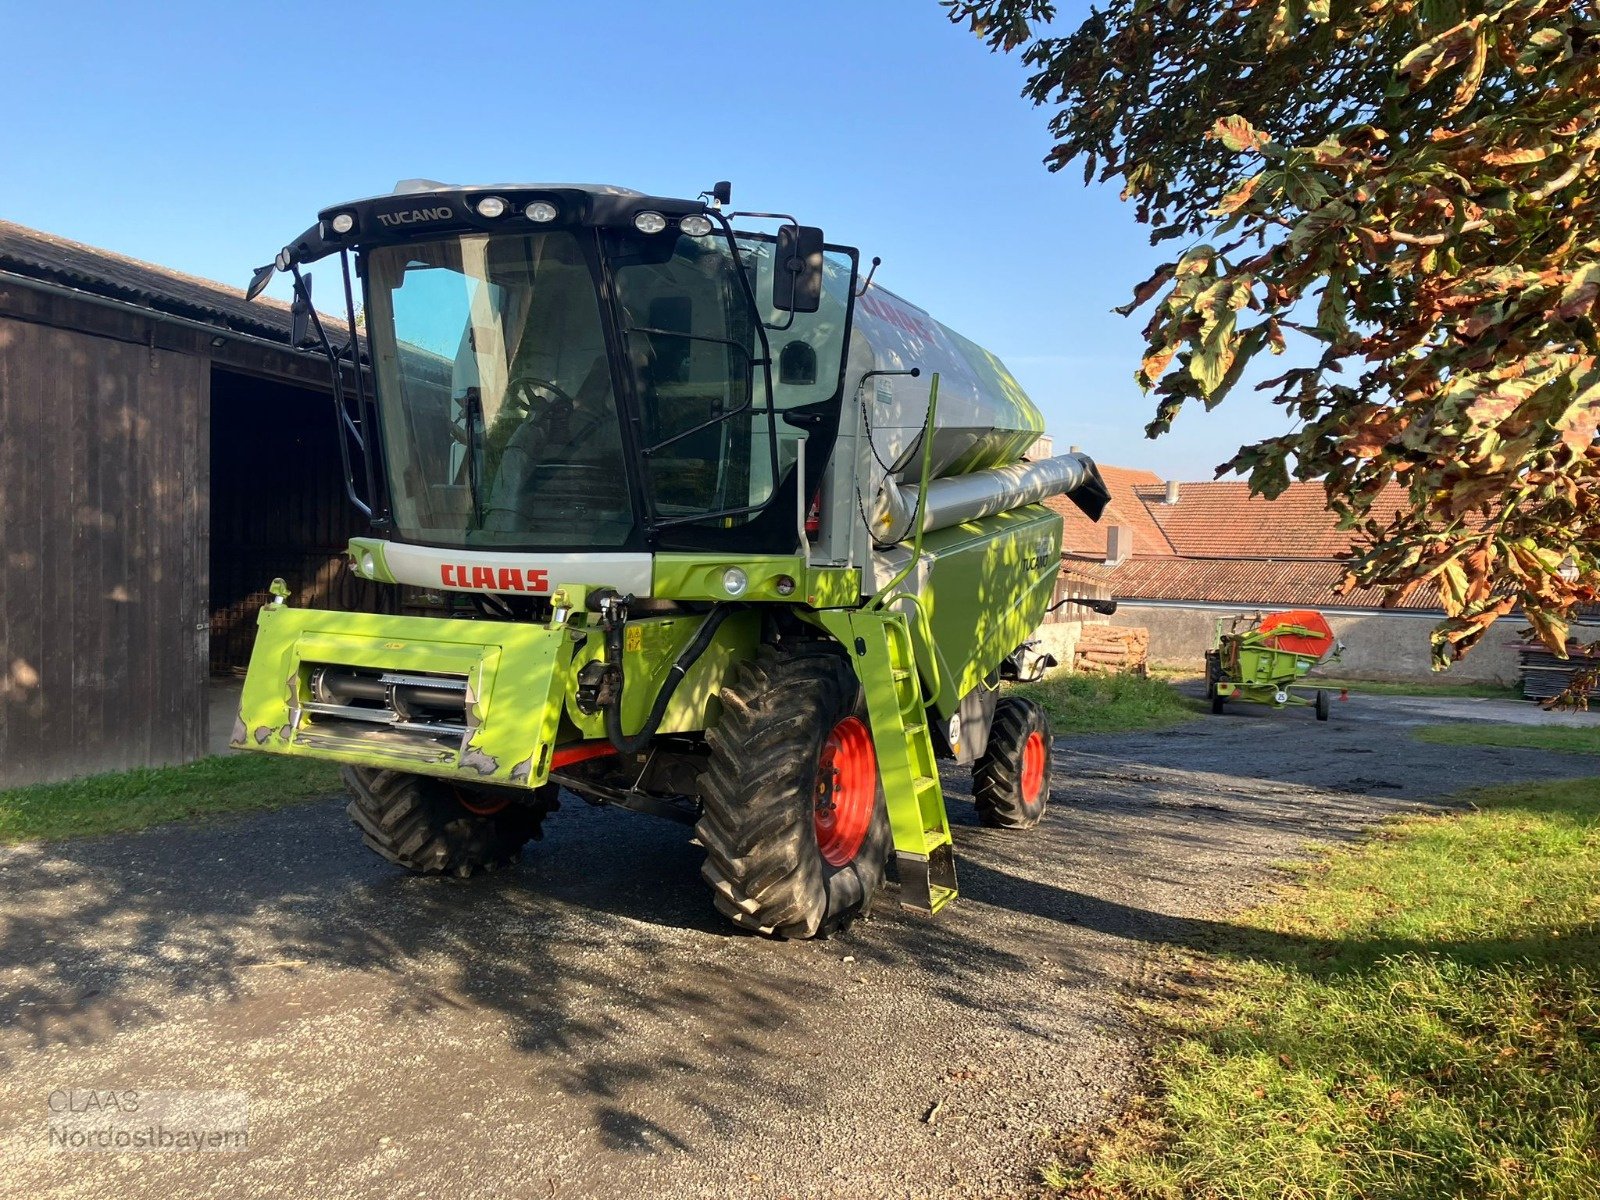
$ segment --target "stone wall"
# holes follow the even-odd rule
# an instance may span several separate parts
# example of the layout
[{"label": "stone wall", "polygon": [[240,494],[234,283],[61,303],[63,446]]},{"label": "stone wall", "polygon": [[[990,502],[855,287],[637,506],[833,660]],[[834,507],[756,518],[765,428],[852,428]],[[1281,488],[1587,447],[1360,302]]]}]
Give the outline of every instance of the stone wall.
[{"label": "stone wall", "polygon": [[[1497,623],[1483,641],[1462,660],[1441,674],[1431,671],[1429,633],[1441,617],[1435,613],[1379,613],[1323,609],[1323,613],[1345,648],[1341,661],[1326,670],[1337,677],[1392,681],[1493,682],[1513,684],[1518,680],[1517,633],[1525,626],[1520,620],[1507,618]],[[1251,617],[1273,611],[1273,606],[1237,606],[1194,604],[1159,604],[1122,601],[1112,624],[1145,627],[1150,631],[1150,662],[1201,668],[1205,651],[1213,645],[1217,618]]]}]

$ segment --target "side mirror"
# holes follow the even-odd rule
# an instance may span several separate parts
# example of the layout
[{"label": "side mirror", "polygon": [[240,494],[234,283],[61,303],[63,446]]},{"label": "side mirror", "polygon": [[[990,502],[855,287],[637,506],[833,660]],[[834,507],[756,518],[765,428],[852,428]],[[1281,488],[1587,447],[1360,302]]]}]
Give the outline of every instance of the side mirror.
[{"label": "side mirror", "polygon": [[824,234],[821,228],[785,224],[778,229],[773,282],[773,307],[776,311],[811,313],[818,311],[822,295]]},{"label": "side mirror", "polygon": [[266,288],[276,270],[275,264],[270,263],[255,270],[245,291],[245,301],[254,301]]},{"label": "side mirror", "polygon": [[315,340],[312,332],[311,311],[311,291],[312,279],[308,273],[297,278],[291,309],[291,345],[298,348],[309,344]]}]

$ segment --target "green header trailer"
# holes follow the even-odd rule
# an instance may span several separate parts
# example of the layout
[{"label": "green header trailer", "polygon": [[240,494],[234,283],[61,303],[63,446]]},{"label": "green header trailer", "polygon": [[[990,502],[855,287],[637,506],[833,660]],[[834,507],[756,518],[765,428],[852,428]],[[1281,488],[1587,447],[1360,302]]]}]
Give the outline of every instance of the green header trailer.
[{"label": "green header trailer", "polygon": [[[373,528],[349,544],[350,568],[364,579],[458,597],[455,616],[420,617],[296,608],[282,586],[262,613],[232,741],[240,749],[344,763],[352,816],[370,849],[412,872],[465,876],[512,861],[557,807],[557,792],[692,823],[715,907],[743,929],[804,938],[840,928],[869,908],[893,858],[903,905],[932,914],[957,895],[955,864],[938,773],[941,758],[972,766],[977,812],[991,826],[1032,827],[1049,797],[1050,730],[1036,705],[999,694],[999,683],[1039,669],[1030,641],[1057,585],[1062,520],[1041,501],[1063,493],[1096,520],[1109,499],[1093,462],[1080,454],[1030,459],[1044,423],[1001,361],[860,274],[858,253],[787,217],[727,212],[727,184],[689,201],[594,185],[458,187],[413,180],[392,194],[333,207],[250,282],[254,298],[278,270],[294,277],[296,339],[329,359],[347,492]],[[349,322],[342,331],[310,305],[309,263],[336,259]]]},{"label": "green header trailer", "polygon": [[1299,705],[1311,705],[1319,722],[1329,720],[1331,706],[1329,693],[1317,688],[1310,699],[1295,694],[1295,689],[1313,667],[1324,661],[1336,661],[1343,649],[1322,614],[1314,610],[1290,610],[1255,618],[1248,629],[1240,630],[1236,619],[1226,632],[1218,620],[1215,645],[1206,655],[1208,696],[1213,714],[1222,714],[1228,701],[1234,699],[1280,708]]}]

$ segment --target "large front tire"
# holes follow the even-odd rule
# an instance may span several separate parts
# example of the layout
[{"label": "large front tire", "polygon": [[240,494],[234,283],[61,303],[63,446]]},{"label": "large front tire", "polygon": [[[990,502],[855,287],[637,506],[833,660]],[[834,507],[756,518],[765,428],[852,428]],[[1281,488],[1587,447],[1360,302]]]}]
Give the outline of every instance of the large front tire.
[{"label": "large front tire", "polygon": [[755,661],[742,664],[721,694],[721,716],[707,734],[711,762],[701,777],[702,815],[696,830],[707,855],[701,874],[712,887],[715,907],[739,927],[771,936],[805,938],[836,931],[867,912],[883,880],[892,838],[859,684],[843,656],[822,650],[786,655],[764,648]]},{"label": "large front tire", "polygon": [[469,790],[438,778],[388,770],[348,767],[342,775],[352,795],[346,811],[362,833],[365,845],[390,862],[418,874],[450,874],[465,878],[479,871],[491,871],[516,861],[527,840],[539,837],[542,817],[557,805],[552,785],[515,799],[504,789]]}]

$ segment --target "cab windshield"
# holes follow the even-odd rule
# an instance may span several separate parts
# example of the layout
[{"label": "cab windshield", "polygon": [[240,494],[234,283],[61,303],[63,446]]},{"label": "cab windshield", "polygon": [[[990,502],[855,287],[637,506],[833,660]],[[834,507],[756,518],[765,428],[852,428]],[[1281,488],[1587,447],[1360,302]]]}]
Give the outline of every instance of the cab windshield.
[{"label": "cab windshield", "polygon": [[377,249],[368,263],[368,324],[383,420],[393,522],[409,540],[450,545],[622,546],[635,527],[635,516],[626,477],[622,432],[591,268],[576,237],[563,230],[508,237],[475,236]]},{"label": "cab windshield", "polygon": [[[560,230],[472,236],[373,249],[366,262],[368,336],[378,385],[392,521],[400,538],[429,544],[547,549],[637,547],[645,528],[709,522],[722,529],[746,521],[772,498],[776,461],[757,327],[736,261],[716,238],[604,234],[604,264],[594,235]],[[609,340],[598,282],[605,271],[612,282],[616,327]]]}]

